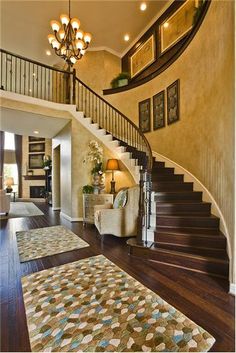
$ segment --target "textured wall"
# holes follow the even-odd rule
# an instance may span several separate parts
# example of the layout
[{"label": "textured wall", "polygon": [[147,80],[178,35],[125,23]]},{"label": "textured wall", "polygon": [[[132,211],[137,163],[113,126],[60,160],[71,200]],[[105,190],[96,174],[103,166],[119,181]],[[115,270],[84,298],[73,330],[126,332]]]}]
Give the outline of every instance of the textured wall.
[{"label": "textured wall", "polygon": [[90,87],[98,93],[102,95],[102,90],[105,88],[110,88],[110,81],[116,76],[120,73],[121,67],[121,62],[119,58],[112,54],[106,51],[87,51],[83,59],[77,63],[75,67],[77,72],[76,73],[78,78],[79,78]]},{"label": "textured wall", "polygon": [[[176,62],[160,75],[149,82],[132,90],[105,97],[130,118],[138,124],[138,102],[152,96],[168,86],[177,79],[180,79],[180,121],[157,131],[146,134],[153,150],[168,157],[184,167],[197,177],[210,191],[218,204],[224,216],[229,232],[231,249],[234,249],[234,40],[234,1],[212,1],[208,12],[202,26],[189,46]],[[233,262],[231,262],[231,279],[233,270]]]},{"label": "textured wall", "polygon": [[56,199],[53,197],[53,207],[57,207],[61,206],[61,212],[71,217],[71,211],[72,203],[71,205],[72,189],[72,178],[71,174],[72,162],[72,157],[71,153],[72,149],[71,144],[71,123],[68,123],[52,140],[53,157],[55,157],[55,153],[54,149],[60,145],[60,169],[59,171],[58,160],[59,156],[56,154],[56,160],[53,159],[52,181],[53,185],[53,192],[58,191],[58,172],[60,175],[60,183],[61,187],[60,196],[60,201],[61,205],[58,205],[58,194]]}]

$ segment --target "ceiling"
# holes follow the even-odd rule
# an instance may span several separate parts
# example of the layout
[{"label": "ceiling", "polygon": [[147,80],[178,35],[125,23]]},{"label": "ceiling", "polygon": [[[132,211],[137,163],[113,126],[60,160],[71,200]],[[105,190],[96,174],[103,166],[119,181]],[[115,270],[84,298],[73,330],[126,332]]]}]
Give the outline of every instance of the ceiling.
[{"label": "ceiling", "polygon": [[[128,50],[132,43],[143,31],[145,27],[149,26],[168,5],[172,1],[168,0],[146,1],[147,5],[146,11],[142,12],[139,7],[142,1],[130,0],[116,1],[111,0],[105,1],[88,1],[73,0],[71,4],[71,13],[72,17],[77,17],[81,22],[81,29],[92,34],[91,49],[107,49],[121,56]],[[61,61],[53,52],[51,56],[46,56],[46,50],[50,49],[47,36],[51,31],[49,23],[52,19],[59,20],[60,13],[68,13],[68,1],[51,1],[43,0],[39,1],[1,0],[0,18],[1,24],[1,48],[8,50],[14,53],[40,61],[52,65]],[[125,42],[123,38],[127,32],[130,37],[130,42]]]},{"label": "ceiling", "polygon": [[32,131],[39,130],[40,132],[40,137],[51,138],[57,135],[70,120],[71,119],[53,117],[37,114],[30,112],[23,111],[2,107],[1,108],[1,129],[4,131],[11,132],[16,134],[30,136],[34,135]]}]

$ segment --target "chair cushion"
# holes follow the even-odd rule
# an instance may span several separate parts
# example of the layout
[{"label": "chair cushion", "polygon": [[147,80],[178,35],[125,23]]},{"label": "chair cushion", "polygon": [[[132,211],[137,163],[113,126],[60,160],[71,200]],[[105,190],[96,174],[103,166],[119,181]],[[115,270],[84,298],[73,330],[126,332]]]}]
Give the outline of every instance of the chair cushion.
[{"label": "chair cushion", "polygon": [[127,202],[128,196],[128,189],[126,188],[127,189],[123,189],[119,191],[115,198],[113,206],[114,209],[126,207],[125,206]]}]

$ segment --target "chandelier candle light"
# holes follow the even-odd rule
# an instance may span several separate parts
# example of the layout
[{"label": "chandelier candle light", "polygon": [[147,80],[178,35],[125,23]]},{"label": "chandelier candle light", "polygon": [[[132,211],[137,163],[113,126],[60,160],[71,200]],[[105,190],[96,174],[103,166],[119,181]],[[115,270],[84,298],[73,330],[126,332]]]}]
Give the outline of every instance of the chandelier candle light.
[{"label": "chandelier candle light", "polygon": [[64,59],[71,67],[79,60],[83,57],[92,37],[90,33],[84,33],[80,28],[80,21],[76,18],[71,18],[70,11],[70,0],[69,1],[69,16],[63,13],[60,17],[61,23],[57,21],[53,20],[50,23],[54,34],[48,34],[48,40],[57,55]]}]

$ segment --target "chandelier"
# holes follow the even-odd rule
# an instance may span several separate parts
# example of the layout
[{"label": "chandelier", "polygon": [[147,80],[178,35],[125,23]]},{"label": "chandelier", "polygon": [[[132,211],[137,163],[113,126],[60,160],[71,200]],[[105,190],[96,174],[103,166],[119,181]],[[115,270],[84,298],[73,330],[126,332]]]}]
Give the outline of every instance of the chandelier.
[{"label": "chandelier", "polygon": [[69,16],[65,14],[60,15],[60,19],[61,23],[57,21],[53,20],[50,23],[52,29],[54,34],[48,34],[48,40],[57,55],[62,58],[71,66],[72,66],[79,60],[83,57],[88,46],[91,40],[91,33],[84,33],[80,28],[80,21],[76,18],[71,18],[70,13],[70,0],[69,1]]}]

